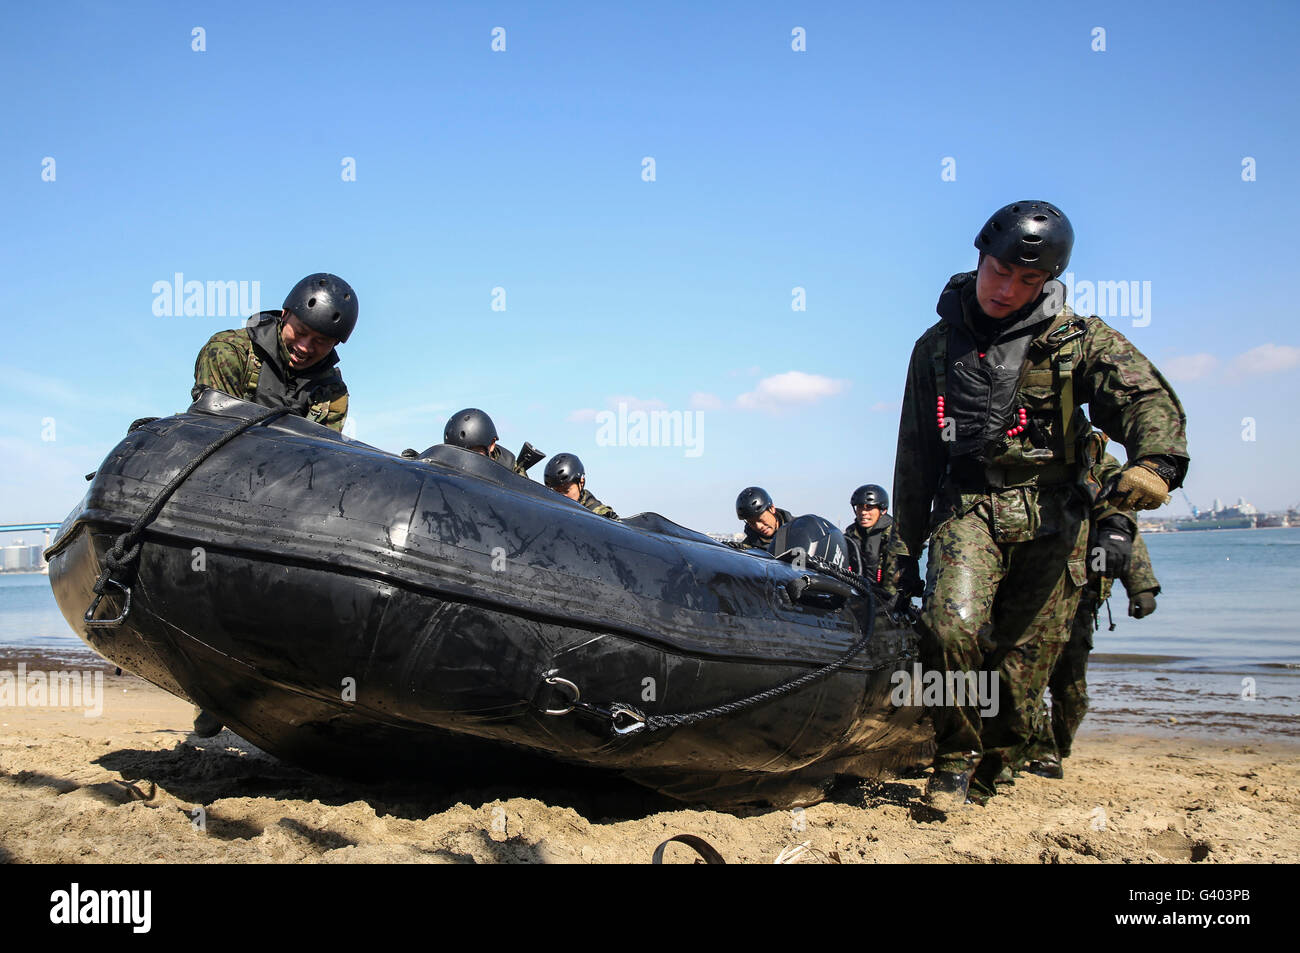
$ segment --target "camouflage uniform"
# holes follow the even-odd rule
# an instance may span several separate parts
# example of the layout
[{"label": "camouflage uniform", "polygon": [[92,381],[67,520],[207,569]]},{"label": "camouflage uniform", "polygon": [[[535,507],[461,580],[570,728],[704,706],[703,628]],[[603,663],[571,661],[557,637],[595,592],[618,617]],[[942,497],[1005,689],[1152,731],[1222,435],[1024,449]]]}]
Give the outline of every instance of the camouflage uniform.
[{"label": "camouflage uniform", "polygon": [[527,479],[531,479],[526,470],[517,463],[516,455],[497,444],[488,455],[490,459],[514,473]]},{"label": "camouflage uniform", "polygon": [[579,504],[596,514],[602,516],[615,520],[619,519],[617,513],[610,507],[604,504],[600,501],[584,487],[580,493]]},{"label": "camouflage uniform", "polygon": [[[1110,595],[1111,580],[1092,571],[1090,566],[1088,581],[1072,624],[1070,639],[1053,670],[1048,683],[1052,698],[1050,717],[1044,698],[1034,739],[1023,757],[1027,760],[1042,761],[1058,760],[1069,756],[1073,739],[1087,711],[1089,702],[1086,679],[1088,657],[1093,648],[1093,634],[1099,626],[1099,607]],[[1128,565],[1119,578],[1130,598],[1144,592],[1158,595],[1161,587],[1155,576],[1145,541],[1136,529]],[[1122,465],[1112,456],[1106,453],[1104,463],[1097,468],[1102,482],[1119,471]]]},{"label": "camouflage uniform", "polygon": [[[769,551],[775,537],[765,537],[746,524],[745,534],[742,543],[742,547],[764,549]],[[779,527],[790,522],[793,518],[790,512],[776,507],[776,514]]]},{"label": "camouflage uniform", "polygon": [[348,409],[348,391],[336,366],[338,358],[334,351],[306,370],[291,370],[287,350],[279,336],[279,312],[260,312],[245,328],[220,332],[212,336],[196,358],[192,399],[196,399],[205,388],[212,388],[234,397],[271,407],[289,407],[295,414],[341,432]]},{"label": "camouflage uniform", "polygon": [[[1001,321],[986,348],[972,344],[978,312],[974,272],[951,278],[936,307],[941,320],[919,338],[912,353],[901,414],[893,498],[896,535],[891,544],[894,558],[918,557],[929,536],[930,554],[923,615],[925,664],[944,673],[996,672],[999,711],[982,723],[977,703],[935,708],[936,770],[959,772],[979,767],[977,779],[990,784],[1004,763],[1013,765],[1033,737],[1047,680],[1068,637],[1085,578],[1089,513],[1097,488],[1090,480],[1089,423],[1080,406],[1088,403],[1094,423],[1118,437],[1132,459],[1161,455],[1177,463],[1176,487],[1186,472],[1185,416],[1176,395],[1156,369],[1127,339],[1096,317],[1080,318],[1063,305],[1064,287],[1050,279],[1037,305]],[[935,417],[939,398],[945,391],[953,416],[942,433]],[[1027,410],[1027,428],[1009,436],[1019,408]],[[981,380],[988,392],[973,402]]]}]

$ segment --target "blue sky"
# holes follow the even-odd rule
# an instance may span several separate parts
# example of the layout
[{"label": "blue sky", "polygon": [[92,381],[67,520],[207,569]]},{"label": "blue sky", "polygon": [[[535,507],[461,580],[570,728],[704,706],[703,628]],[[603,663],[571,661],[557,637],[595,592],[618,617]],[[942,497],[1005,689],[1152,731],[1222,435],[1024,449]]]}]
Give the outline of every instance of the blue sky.
[{"label": "blue sky", "polygon": [[[0,42],[5,144],[0,154],[0,261],[6,346],[0,353],[0,523],[63,517],[132,418],[184,410],[198,348],[237,317],[155,314],[155,283],[184,280],[258,282],[263,307],[275,307],[303,274],[333,270],[357,288],[361,321],[340,354],[357,438],[393,452],[438,442],[446,417],[466,405],[490,411],[506,443],[580,454],[592,491],[624,514],[650,509],[702,530],[733,530],[735,493],[748,484],[766,485],[783,508],[849,521],[848,494],[864,481],[890,485],[905,364],[949,274],[974,268],[973,236],[989,213],[1010,200],[1045,197],[1065,210],[1075,226],[1074,282],[1123,282],[1141,293],[1142,308],[1106,317],[1172,378],[1189,414],[1192,500],[1245,497],[1265,509],[1300,503],[1294,430],[1300,346],[1289,311],[1298,212],[1295,4],[906,4],[887,11],[856,4],[605,5],[427,4],[54,4],[13,10]],[[699,449],[599,444],[597,414],[619,405],[702,415]],[[505,28],[505,51],[492,51],[493,28]],[[806,311],[792,311],[793,289],[804,288]],[[793,29],[803,28],[807,49],[792,50]],[[505,289],[505,311],[493,310],[493,288]]]}]

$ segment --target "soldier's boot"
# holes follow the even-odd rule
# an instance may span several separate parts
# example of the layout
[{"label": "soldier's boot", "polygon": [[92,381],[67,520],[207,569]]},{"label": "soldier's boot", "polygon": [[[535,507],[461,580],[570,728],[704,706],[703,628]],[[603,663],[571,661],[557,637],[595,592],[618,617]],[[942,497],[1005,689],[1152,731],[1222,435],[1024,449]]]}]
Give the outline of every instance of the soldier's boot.
[{"label": "soldier's boot", "polygon": [[967,803],[983,806],[987,804],[989,800],[997,794],[996,785],[980,778],[977,773],[972,779],[968,790]]},{"label": "soldier's boot", "polygon": [[221,732],[224,726],[218,718],[209,712],[196,707],[193,726],[193,733],[200,738],[208,738],[213,737]]},{"label": "soldier's boot", "polygon": [[945,770],[937,766],[926,787],[925,799],[930,806],[938,810],[946,811],[959,809],[966,804],[974,769],[956,770]]},{"label": "soldier's boot", "polygon": [[1010,763],[995,753],[986,752],[973,774],[968,793],[969,803],[984,805],[992,797],[998,793],[998,786],[1014,784]]},{"label": "soldier's boot", "polygon": [[1052,779],[1063,779],[1063,767],[1059,758],[1054,756],[1046,756],[1026,761],[1022,767],[1023,771],[1040,777]]}]

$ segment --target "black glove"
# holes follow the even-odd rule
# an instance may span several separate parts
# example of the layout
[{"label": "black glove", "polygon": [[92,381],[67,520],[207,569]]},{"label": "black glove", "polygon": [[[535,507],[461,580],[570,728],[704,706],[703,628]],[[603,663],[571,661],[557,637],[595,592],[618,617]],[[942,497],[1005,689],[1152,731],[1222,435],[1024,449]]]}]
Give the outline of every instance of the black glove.
[{"label": "black glove", "polygon": [[1154,612],[1156,608],[1155,594],[1151,591],[1145,591],[1130,596],[1128,614],[1132,617],[1140,619]]},{"label": "black glove", "polygon": [[925,586],[919,575],[919,560],[915,557],[899,557],[896,561],[895,577],[896,581],[895,587],[900,597],[907,599],[914,597],[920,597],[924,592]]},{"label": "black glove", "polygon": [[1133,542],[1134,530],[1132,523],[1124,517],[1114,514],[1098,522],[1095,527],[1095,538],[1091,551],[1090,568],[1105,576],[1116,578],[1121,577],[1127,569]]}]

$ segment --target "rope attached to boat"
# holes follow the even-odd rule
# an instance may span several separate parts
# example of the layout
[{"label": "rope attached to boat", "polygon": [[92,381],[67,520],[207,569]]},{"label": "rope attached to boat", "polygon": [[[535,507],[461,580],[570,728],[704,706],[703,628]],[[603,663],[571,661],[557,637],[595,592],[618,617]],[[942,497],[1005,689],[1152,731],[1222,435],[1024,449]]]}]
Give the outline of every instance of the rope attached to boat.
[{"label": "rope attached to boat", "polygon": [[[129,615],[132,589],[121,580],[129,573],[140,554],[141,546],[139,538],[146,526],[155,518],[175,490],[209,457],[236,437],[253,427],[289,413],[287,408],[268,410],[225,432],[205,447],[175,475],[127,532],[120,535],[103,557],[103,569],[94,586],[95,598],[83,617],[86,626],[110,626],[119,624]],[[105,594],[105,588],[109,585],[115,586],[124,593],[124,603],[121,613],[113,619],[93,619],[94,614]]]},{"label": "rope attached to boat", "polygon": [[609,720],[616,736],[689,726],[713,717],[734,713],[777,698],[826,678],[844,666],[864,649],[874,633],[877,599],[874,586],[862,576],[844,571],[818,558],[809,555],[804,557],[806,564],[820,572],[846,583],[862,594],[868,602],[868,619],[864,633],[842,656],[821,668],[774,687],[739,700],[696,712],[665,715],[648,715],[633,706],[623,703],[614,703],[607,708],[582,701],[577,686],[552,671],[544,676],[546,683],[565,686],[574,696],[567,709],[545,710],[546,714],[561,715],[576,709]]}]

